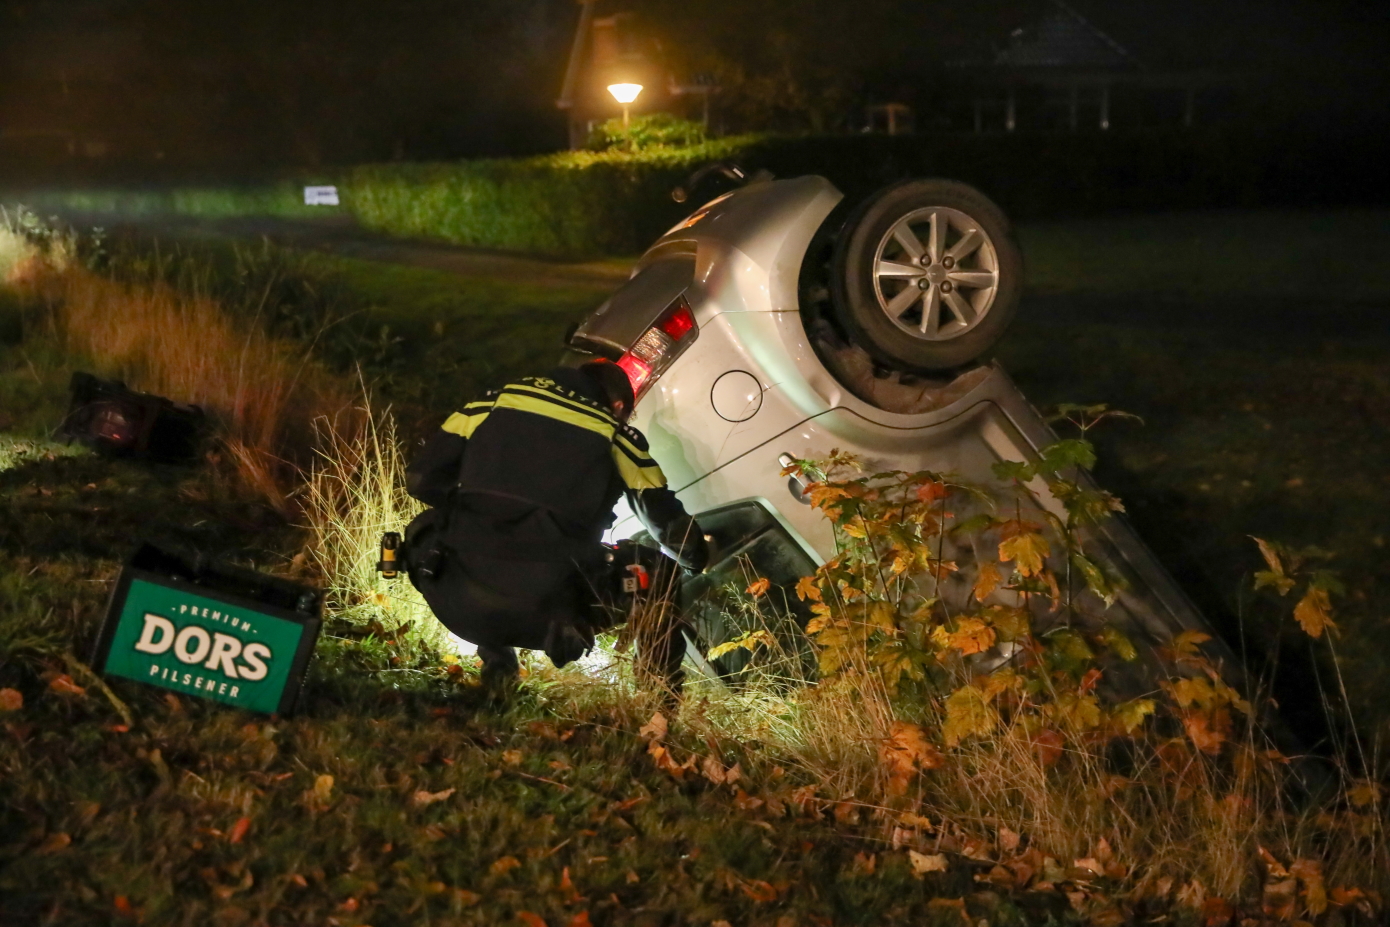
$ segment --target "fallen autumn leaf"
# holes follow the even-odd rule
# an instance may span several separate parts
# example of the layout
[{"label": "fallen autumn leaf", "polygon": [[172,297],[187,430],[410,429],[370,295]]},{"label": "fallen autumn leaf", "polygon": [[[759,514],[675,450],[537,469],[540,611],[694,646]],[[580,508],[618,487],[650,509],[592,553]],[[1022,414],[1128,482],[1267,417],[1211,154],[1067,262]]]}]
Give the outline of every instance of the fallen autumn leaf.
[{"label": "fallen autumn leaf", "polygon": [[908,854],[913,873],[919,875],[931,872],[946,871],[948,867],[947,857],[943,854],[925,854],[909,849]]},{"label": "fallen autumn leaf", "polygon": [[450,798],[455,792],[456,788],[449,788],[449,789],[434,793],[422,790],[416,791],[412,797],[412,801],[417,807],[422,806],[426,806]]}]

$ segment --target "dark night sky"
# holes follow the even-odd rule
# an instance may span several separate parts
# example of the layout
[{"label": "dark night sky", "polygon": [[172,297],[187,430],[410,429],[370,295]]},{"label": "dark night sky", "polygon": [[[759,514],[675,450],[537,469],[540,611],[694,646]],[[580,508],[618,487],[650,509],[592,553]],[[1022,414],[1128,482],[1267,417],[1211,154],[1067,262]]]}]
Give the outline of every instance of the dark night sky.
[{"label": "dark night sky", "polygon": [[[554,107],[577,9],[573,0],[23,0],[2,0],[0,9],[0,156],[72,143],[102,158],[218,166],[296,165],[404,157],[431,158],[537,151],[564,144],[563,120]],[[1072,5],[1154,68],[1215,68],[1263,75],[1287,108],[1371,117],[1384,111],[1386,4],[1334,0],[1073,0]],[[1045,10],[1045,0],[984,0],[970,5],[894,0],[786,0],[749,5],[745,0],[632,0],[664,34],[677,55],[709,46],[757,71],[771,37],[828,81],[866,98],[920,81],[946,57],[1007,42],[1008,30]]]}]

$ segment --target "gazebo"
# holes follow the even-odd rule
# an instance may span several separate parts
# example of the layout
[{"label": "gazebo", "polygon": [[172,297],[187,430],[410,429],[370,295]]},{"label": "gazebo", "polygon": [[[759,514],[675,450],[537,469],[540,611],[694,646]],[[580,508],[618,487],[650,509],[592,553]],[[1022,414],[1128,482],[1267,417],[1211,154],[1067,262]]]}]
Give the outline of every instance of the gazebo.
[{"label": "gazebo", "polygon": [[1112,126],[1186,128],[1196,124],[1203,92],[1230,83],[1229,77],[1209,71],[1177,71],[1153,68],[1063,0],[1047,0],[1039,18],[1010,32],[1007,44],[988,53],[950,63],[948,71],[969,103],[968,113],[951,112],[953,123],[967,122],[976,132],[1028,130],[1079,131],[1086,129],[1108,131]]}]

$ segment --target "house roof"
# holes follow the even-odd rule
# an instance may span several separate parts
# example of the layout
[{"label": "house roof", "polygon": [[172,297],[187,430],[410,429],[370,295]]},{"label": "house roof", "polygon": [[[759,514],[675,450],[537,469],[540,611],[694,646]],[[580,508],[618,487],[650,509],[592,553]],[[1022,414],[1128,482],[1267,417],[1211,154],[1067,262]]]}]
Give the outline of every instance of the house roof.
[{"label": "house roof", "polygon": [[1051,8],[1032,24],[1019,27],[1011,33],[1009,46],[996,52],[993,64],[1005,67],[1048,67],[1097,69],[1128,69],[1138,67],[1138,62],[1130,52],[1062,0],[1048,0]]}]

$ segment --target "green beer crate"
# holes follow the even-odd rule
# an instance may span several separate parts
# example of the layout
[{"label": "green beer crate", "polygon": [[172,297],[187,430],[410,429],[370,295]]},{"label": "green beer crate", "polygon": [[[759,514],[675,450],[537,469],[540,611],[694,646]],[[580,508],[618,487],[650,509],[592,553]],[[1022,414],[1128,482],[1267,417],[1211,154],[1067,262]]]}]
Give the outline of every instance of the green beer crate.
[{"label": "green beer crate", "polygon": [[288,580],[144,543],[126,563],[112,595],[91,664],[97,672],[262,713],[288,714],[295,706],[321,626],[321,596],[317,590]]}]

